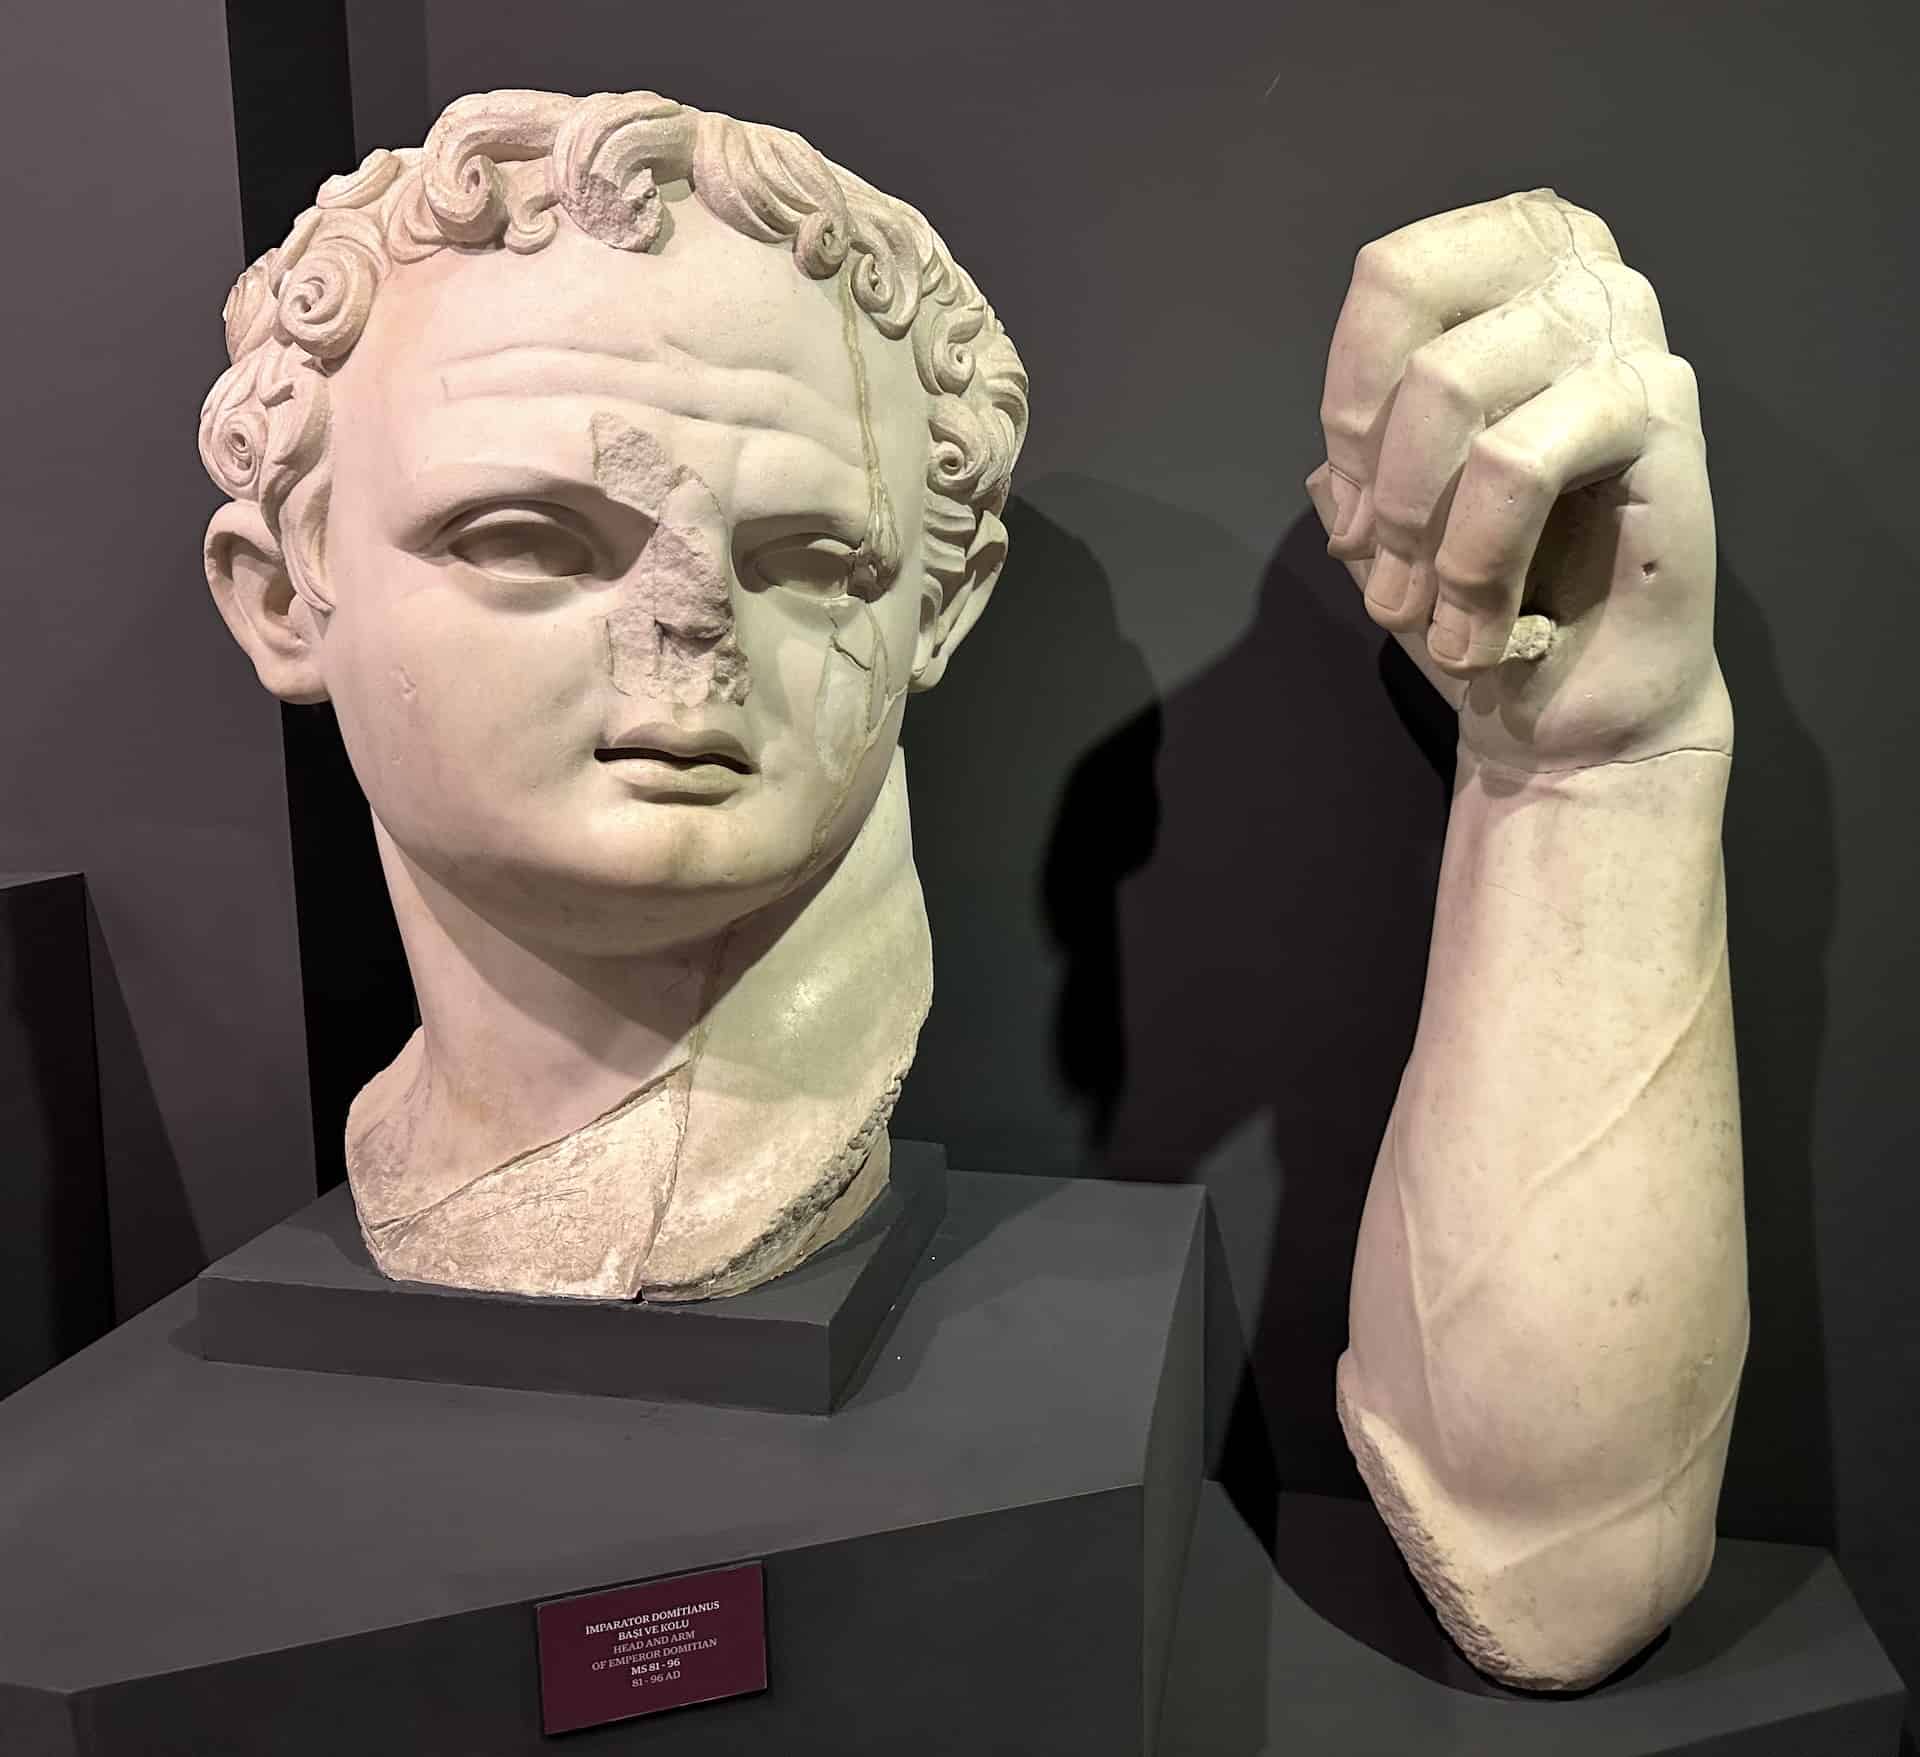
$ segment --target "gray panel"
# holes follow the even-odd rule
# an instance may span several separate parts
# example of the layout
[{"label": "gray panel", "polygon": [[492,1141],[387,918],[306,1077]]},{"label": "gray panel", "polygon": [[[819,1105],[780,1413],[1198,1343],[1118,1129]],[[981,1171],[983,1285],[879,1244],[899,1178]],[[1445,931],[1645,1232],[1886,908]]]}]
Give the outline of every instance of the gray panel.
[{"label": "gray panel", "polygon": [[112,1321],[112,1301],[89,966],[85,885],[79,874],[0,875],[0,1397],[100,1335]]},{"label": "gray panel", "polygon": [[198,407],[225,362],[219,310],[242,260],[223,6],[216,0],[152,6],[79,0],[9,10],[0,84],[10,129],[39,148],[8,154],[1,174],[13,262],[0,287],[12,436],[0,482],[10,619],[0,665],[0,866],[84,869],[95,916],[93,978],[116,1293],[124,1316],[310,1197],[313,1181],[278,709],[220,625],[201,573],[202,530],[218,498],[196,458]]},{"label": "gray panel", "polygon": [[1142,1632],[1145,1730],[1150,1750],[1159,1724],[1164,1682],[1204,1468],[1206,1376],[1204,1337],[1206,1226],[1192,1239],[1190,1267],[1169,1333],[1160,1371],[1160,1388],[1150,1434],[1142,1507],[1146,1593]]}]

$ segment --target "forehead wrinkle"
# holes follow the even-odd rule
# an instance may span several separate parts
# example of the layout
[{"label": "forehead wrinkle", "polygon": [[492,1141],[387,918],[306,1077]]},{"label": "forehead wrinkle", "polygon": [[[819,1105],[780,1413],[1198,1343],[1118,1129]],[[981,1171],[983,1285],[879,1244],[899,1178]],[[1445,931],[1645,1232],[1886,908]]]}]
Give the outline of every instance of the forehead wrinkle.
[{"label": "forehead wrinkle", "polygon": [[[856,468],[863,462],[857,411],[826,396],[802,379],[776,367],[718,365],[673,347],[674,361],[641,361],[591,348],[544,344],[511,347],[452,357],[431,367],[442,404],[504,398],[527,402],[558,397],[585,397],[630,404],[674,418],[749,432],[776,432],[811,441]],[[525,382],[530,369],[539,376],[537,386]]]},{"label": "forehead wrinkle", "polygon": [[[586,485],[594,482],[591,425],[594,415],[608,412],[655,437],[671,455],[670,428],[683,422],[711,429],[729,439],[728,458],[733,465],[750,453],[760,457],[770,448],[798,447],[817,455],[834,480],[865,481],[860,458],[807,433],[774,423],[729,422],[715,417],[691,416],[615,399],[572,394],[553,400],[538,418],[530,418],[530,408],[550,400],[504,391],[403,412],[396,424],[400,452],[440,467],[480,464],[504,468],[519,464],[571,475]],[[485,415],[499,414],[476,429],[465,419],[477,406]],[[643,418],[649,413],[666,416],[659,432]],[[697,472],[710,477],[710,467]]]},{"label": "forehead wrinkle", "polygon": [[[671,424],[683,416],[650,425],[607,407],[607,399],[570,396],[541,409],[540,400],[503,392],[405,411],[392,430],[394,446],[389,467],[376,470],[373,480],[383,498],[397,497],[415,509],[427,507],[443,518],[466,499],[488,495],[568,498],[576,494],[604,495],[606,486],[597,479],[592,431],[594,416],[609,413],[653,437],[672,458]],[[719,452],[696,460],[679,459],[739,517],[788,509],[796,491],[818,509],[853,517],[867,505],[866,477],[859,466],[805,434],[777,427],[751,429],[708,421],[707,428],[724,439]]]}]

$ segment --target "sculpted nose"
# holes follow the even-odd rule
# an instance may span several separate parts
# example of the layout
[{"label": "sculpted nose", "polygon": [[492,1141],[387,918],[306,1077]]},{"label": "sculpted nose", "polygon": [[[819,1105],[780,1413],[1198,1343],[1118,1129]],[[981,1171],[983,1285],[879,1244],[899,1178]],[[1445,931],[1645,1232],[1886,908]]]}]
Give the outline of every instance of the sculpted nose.
[{"label": "sculpted nose", "polygon": [[600,413],[591,423],[596,479],[612,499],[645,512],[655,525],[621,588],[616,606],[606,617],[607,658],[612,684],[622,695],[652,695],[682,706],[696,706],[713,699],[735,704],[745,701],[749,683],[746,657],[735,643],[726,518],[715,494],[695,471],[675,461],[655,437],[609,413]]},{"label": "sculpted nose", "polygon": [[620,591],[619,603],[606,619],[609,664],[613,685],[623,695],[651,695],[688,708],[715,700],[737,705],[745,701],[749,686],[747,659],[733,639],[734,619],[724,529],[716,515],[679,520],[663,519],[647,541]]},{"label": "sculpted nose", "polygon": [[723,535],[703,520],[686,524],[663,523],[651,534],[629,575],[622,592],[624,607],[644,612],[665,627],[687,638],[719,640],[732,629],[732,606]]}]

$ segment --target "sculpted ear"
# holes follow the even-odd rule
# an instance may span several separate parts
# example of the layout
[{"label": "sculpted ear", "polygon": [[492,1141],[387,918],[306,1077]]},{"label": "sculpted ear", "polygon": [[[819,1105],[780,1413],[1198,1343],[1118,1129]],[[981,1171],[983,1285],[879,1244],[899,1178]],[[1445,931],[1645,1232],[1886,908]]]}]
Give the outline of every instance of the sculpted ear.
[{"label": "sculpted ear", "polygon": [[318,630],[312,608],[295,592],[280,545],[256,505],[249,502],[228,502],[210,520],[204,547],[205,571],[215,602],[231,633],[250,658],[263,685],[278,698],[289,703],[319,703],[329,698],[317,664]]},{"label": "sculpted ear", "polygon": [[991,596],[1007,555],[1008,538],[1004,524],[993,511],[980,510],[975,531],[966,553],[964,572],[942,602],[931,588],[925,601],[910,689],[927,690],[940,681],[950,657],[977,620]]}]

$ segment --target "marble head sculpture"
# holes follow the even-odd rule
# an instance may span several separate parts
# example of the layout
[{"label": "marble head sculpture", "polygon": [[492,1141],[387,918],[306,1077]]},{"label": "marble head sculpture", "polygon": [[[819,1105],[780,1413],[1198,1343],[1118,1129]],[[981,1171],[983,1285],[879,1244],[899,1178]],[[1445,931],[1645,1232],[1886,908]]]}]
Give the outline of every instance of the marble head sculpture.
[{"label": "marble head sculpture", "polygon": [[422,1027],[353,1105],[346,1138],[353,1194],[374,1261],[399,1278],[537,1295],[682,1299],[741,1291],[789,1268],[857,1220],[887,1181],[887,1122],[931,997],[930,943],[912,857],[899,731],[905,695],[932,685],[988,599],[1006,553],[1003,509],[1026,421],[1026,375],[996,316],[920,214],[829,162],[797,136],[638,92],[587,97],[505,90],[457,100],[417,150],[380,151],[324,186],[284,242],[244,272],[225,309],[230,366],[204,404],[200,452],[227,503],[207,532],[207,573],[223,615],[269,690],[287,702],[331,701],[367,802],[418,994]]}]

